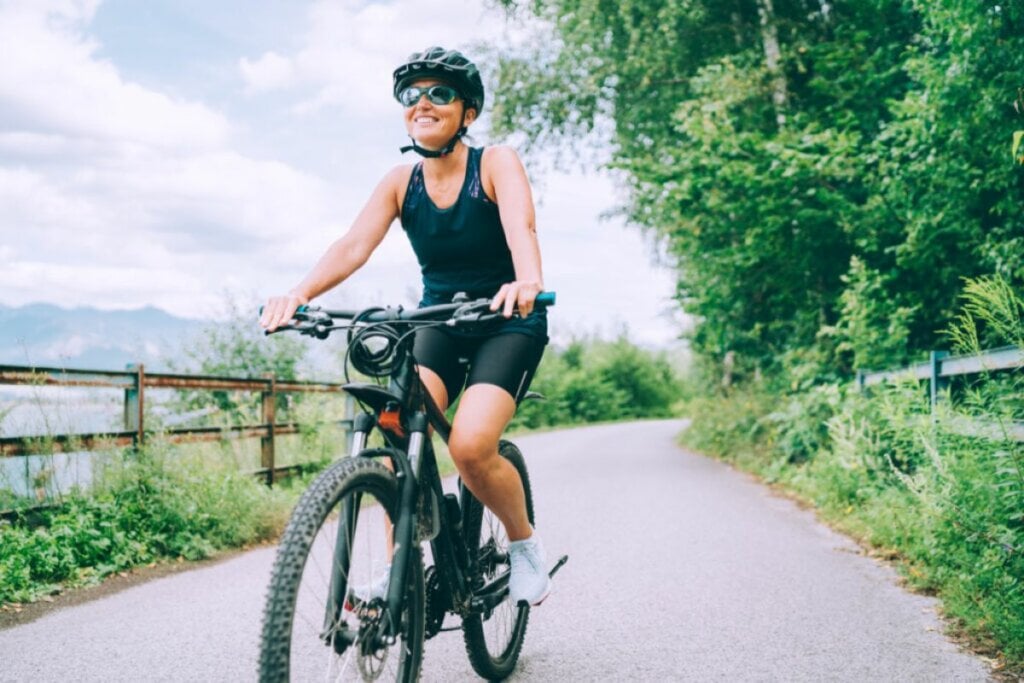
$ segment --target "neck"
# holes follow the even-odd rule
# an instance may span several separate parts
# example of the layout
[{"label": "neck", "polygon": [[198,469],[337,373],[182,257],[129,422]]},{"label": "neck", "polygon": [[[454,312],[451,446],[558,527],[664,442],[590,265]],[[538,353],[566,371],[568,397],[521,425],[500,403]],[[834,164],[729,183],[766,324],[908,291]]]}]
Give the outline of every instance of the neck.
[{"label": "neck", "polygon": [[465,163],[468,156],[468,146],[459,140],[451,153],[443,157],[431,158],[423,158],[423,169],[435,177],[444,175],[450,172],[455,171],[462,167]]}]

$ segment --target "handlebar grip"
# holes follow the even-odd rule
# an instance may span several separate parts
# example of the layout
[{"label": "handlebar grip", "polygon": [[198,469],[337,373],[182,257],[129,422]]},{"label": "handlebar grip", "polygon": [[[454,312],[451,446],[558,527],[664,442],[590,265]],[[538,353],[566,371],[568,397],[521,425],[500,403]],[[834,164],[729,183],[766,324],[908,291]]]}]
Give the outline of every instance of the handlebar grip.
[{"label": "handlebar grip", "polygon": [[539,293],[535,300],[535,304],[543,306],[551,306],[555,305],[556,299],[556,293],[552,291],[546,291]]},{"label": "handlebar grip", "polygon": [[[306,305],[300,305],[296,310],[297,313],[306,313],[309,307]],[[264,310],[264,306],[260,305],[258,309],[258,315],[262,316]]]}]

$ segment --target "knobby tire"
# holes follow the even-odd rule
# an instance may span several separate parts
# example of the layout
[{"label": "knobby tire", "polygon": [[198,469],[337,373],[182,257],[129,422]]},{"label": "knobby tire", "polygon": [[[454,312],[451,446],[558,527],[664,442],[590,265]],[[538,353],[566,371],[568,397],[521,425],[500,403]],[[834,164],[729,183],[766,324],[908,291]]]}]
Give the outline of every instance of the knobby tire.
[{"label": "knobby tire", "polygon": [[[327,623],[344,624],[355,641],[340,653],[324,642],[323,625],[334,601],[329,598],[334,583],[346,587],[337,591],[338,595],[349,595],[361,585],[370,585],[382,562],[390,562],[386,542],[384,515],[395,521],[399,502],[399,487],[394,474],[371,457],[352,457],[343,459],[322,473],[301,497],[281,539],[266,600],[261,641],[259,680],[268,683],[311,678],[310,667],[321,667],[315,677],[324,679],[321,657],[326,658],[330,680],[418,680],[422,660],[425,623],[423,561],[418,547],[410,553],[407,590],[401,637],[393,647],[362,644],[378,642],[362,633],[384,613],[379,604],[346,599],[339,617],[326,619]],[[352,550],[339,554],[334,548],[340,542]],[[340,568],[338,557],[347,557],[348,567]],[[367,563],[362,558],[364,531]],[[357,565],[364,565],[361,574],[357,575]],[[336,664],[340,674],[331,673]]]}]

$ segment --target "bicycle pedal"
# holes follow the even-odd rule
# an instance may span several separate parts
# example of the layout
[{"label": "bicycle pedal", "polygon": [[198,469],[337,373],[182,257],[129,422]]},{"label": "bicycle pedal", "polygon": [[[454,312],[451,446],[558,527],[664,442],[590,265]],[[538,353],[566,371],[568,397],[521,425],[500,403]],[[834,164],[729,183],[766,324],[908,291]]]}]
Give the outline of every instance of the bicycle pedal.
[{"label": "bicycle pedal", "polygon": [[553,567],[548,574],[549,578],[553,577],[568,561],[568,555],[563,555],[556,563]]}]

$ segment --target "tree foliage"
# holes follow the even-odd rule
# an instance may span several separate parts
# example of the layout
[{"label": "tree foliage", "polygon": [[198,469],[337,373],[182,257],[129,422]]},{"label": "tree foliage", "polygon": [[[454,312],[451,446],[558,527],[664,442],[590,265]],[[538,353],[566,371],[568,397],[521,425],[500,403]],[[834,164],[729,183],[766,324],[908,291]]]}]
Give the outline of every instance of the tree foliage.
[{"label": "tree foliage", "polygon": [[[272,375],[279,380],[295,380],[307,353],[307,347],[294,335],[280,334],[268,337],[256,326],[255,305],[247,306],[234,300],[227,300],[226,313],[219,319],[206,325],[182,350],[181,356],[174,364],[176,369],[203,375],[238,378],[259,378]],[[215,407],[226,417],[237,422],[239,418],[256,416],[258,395],[229,391],[185,390],[181,392],[182,406],[188,409]],[[290,403],[301,400],[302,394],[292,395],[278,395],[278,411],[285,411]]]},{"label": "tree foliage", "polygon": [[[733,350],[747,366],[772,371],[789,351],[814,348],[824,374],[845,373],[858,366],[893,363],[942,343],[941,332],[954,316],[961,279],[995,271],[1019,286],[1024,278],[1024,167],[1014,164],[1009,145],[1022,116],[1013,106],[1024,83],[1024,4],[938,0],[723,0],[534,0],[530,2],[503,1],[504,6],[540,17],[552,35],[517,53],[500,55],[493,126],[498,135],[522,134],[528,151],[596,140],[611,151],[606,166],[619,172],[629,192],[624,210],[632,221],[664,240],[678,267],[678,298],[684,309],[700,318],[691,340],[697,353],[716,360]],[[780,54],[777,65],[772,57],[772,41]]]}]

